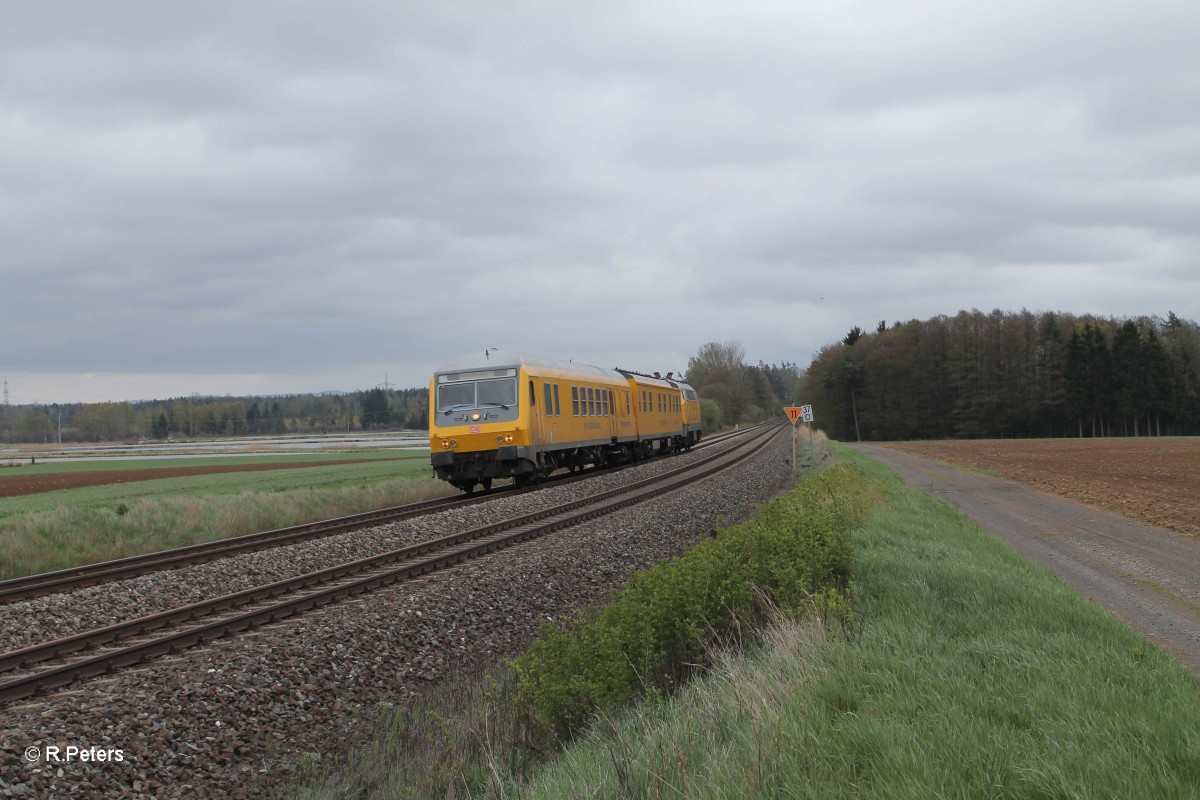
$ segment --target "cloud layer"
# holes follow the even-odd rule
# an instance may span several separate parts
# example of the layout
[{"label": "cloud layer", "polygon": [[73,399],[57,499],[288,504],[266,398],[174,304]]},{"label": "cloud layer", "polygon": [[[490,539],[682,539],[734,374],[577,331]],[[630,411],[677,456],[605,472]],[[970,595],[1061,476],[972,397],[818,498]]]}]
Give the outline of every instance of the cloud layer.
[{"label": "cloud layer", "polygon": [[[43,401],[162,396],[191,377],[195,391],[302,391],[423,382],[434,365],[472,350],[500,346],[612,366],[678,371],[705,340],[740,339],[752,359],[800,362],[850,328],[977,307],[1200,317],[1200,61],[1194,42],[1200,11],[1195,3],[978,2],[951,9],[933,2],[544,4],[292,3],[249,1],[179,6],[148,2],[13,4],[0,36],[0,362],[18,397]],[[89,397],[62,395],[50,375],[92,374]]]}]

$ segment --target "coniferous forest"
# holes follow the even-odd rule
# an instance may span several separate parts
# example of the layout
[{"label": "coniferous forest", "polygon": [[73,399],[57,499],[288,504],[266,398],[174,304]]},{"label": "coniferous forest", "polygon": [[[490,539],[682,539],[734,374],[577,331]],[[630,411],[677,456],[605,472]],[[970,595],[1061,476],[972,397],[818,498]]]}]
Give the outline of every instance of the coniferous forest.
[{"label": "coniferous forest", "polygon": [[1179,435],[1200,435],[1200,326],[1176,316],[1117,319],[1049,312],[972,311],[920,321],[880,323],[872,333],[855,326],[840,342],[826,346],[815,356],[802,385],[803,402],[814,404],[821,428],[840,440]]}]

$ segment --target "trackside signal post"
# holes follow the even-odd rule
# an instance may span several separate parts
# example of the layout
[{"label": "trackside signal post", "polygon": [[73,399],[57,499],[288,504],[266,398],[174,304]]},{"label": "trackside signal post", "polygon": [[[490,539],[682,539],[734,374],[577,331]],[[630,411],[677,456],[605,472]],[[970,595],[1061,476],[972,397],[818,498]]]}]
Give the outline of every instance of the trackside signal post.
[{"label": "trackside signal post", "polygon": [[805,405],[797,407],[785,407],[784,409],[790,420],[793,426],[792,449],[792,460],[793,470],[797,469],[796,444],[796,440],[798,432],[798,424],[802,420],[808,423],[808,428],[810,443],[810,452],[813,447],[811,423],[814,419],[811,405]]}]

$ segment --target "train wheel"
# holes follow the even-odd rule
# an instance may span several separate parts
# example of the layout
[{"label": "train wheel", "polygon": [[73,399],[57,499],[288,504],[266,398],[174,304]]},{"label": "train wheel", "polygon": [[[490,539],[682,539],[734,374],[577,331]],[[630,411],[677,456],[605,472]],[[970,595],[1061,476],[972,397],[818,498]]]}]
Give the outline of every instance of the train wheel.
[{"label": "train wheel", "polygon": [[492,487],[493,480],[491,477],[482,479],[482,486],[485,491],[490,491]]}]

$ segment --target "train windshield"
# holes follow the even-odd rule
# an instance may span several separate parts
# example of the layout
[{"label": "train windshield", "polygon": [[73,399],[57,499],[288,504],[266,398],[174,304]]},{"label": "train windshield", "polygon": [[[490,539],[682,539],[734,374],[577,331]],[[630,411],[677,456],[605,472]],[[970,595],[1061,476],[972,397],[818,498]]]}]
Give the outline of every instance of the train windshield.
[{"label": "train windshield", "polygon": [[516,379],[511,378],[495,380],[468,381],[439,385],[438,390],[438,412],[445,412],[460,409],[487,407],[497,407],[508,408],[516,405],[517,399]]},{"label": "train windshield", "polygon": [[506,379],[503,380],[480,381],[476,383],[477,389],[477,401],[479,406],[499,405],[507,407],[515,405],[517,401],[516,379]]}]

